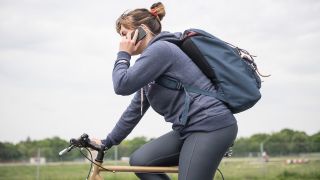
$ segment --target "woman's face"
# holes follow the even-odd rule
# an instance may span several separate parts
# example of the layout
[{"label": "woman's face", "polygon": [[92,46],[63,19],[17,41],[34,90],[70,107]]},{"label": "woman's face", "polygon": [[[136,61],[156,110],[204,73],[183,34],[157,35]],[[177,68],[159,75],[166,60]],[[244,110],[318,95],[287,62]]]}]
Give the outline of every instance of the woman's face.
[{"label": "woman's face", "polygon": [[129,29],[125,27],[122,25],[121,24],[120,32],[120,36],[123,37],[127,35],[129,33],[134,33],[134,29]]},{"label": "woman's face", "polygon": [[[135,29],[129,29],[125,27],[122,25],[121,24],[120,32],[119,32],[121,37],[125,37],[129,34],[131,33],[131,35],[135,33]],[[136,55],[141,54],[142,50],[143,52],[143,47],[144,46],[140,45],[144,43],[142,41],[139,46],[135,52],[134,51],[132,55]]]}]

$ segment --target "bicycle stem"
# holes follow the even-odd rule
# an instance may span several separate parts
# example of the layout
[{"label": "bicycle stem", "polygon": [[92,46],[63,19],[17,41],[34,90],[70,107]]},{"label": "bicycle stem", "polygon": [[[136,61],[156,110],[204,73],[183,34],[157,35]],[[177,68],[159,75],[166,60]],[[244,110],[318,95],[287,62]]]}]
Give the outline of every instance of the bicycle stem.
[{"label": "bicycle stem", "polygon": [[96,155],[95,164],[94,162],[92,170],[90,174],[89,180],[103,180],[103,179],[99,173],[100,173],[100,167],[98,166],[102,166],[104,155],[105,153],[103,149],[100,149],[98,152],[97,157]]},{"label": "bicycle stem", "polygon": [[103,160],[105,153],[103,149],[100,149],[98,152],[98,153],[95,160],[96,162],[103,163]]}]

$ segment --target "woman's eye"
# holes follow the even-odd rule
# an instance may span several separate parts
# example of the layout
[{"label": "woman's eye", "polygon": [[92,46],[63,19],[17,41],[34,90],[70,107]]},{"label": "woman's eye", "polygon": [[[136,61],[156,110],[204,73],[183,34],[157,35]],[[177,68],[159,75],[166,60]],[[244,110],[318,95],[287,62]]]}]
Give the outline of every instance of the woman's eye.
[{"label": "woman's eye", "polygon": [[126,34],[125,33],[121,33],[121,36],[126,36]]}]

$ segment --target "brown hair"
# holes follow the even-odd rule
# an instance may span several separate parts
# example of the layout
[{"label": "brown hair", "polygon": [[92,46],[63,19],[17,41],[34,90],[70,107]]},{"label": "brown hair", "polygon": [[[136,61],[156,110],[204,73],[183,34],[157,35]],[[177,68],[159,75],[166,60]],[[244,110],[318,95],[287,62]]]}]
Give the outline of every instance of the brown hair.
[{"label": "brown hair", "polygon": [[118,33],[120,33],[121,25],[129,29],[135,29],[139,27],[142,24],[146,25],[150,30],[152,33],[156,35],[160,33],[162,27],[160,22],[166,14],[164,6],[161,2],[160,2],[153,4],[150,9],[150,10],[143,8],[136,9],[128,12],[123,13],[117,20],[116,23],[116,29]]}]

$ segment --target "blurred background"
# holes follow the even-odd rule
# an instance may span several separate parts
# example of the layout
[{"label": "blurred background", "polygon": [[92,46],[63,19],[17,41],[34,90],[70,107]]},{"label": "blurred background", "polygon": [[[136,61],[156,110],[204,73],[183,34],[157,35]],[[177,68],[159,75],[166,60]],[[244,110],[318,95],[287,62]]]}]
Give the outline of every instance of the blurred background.
[{"label": "blurred background", "polygon": [[[115,29],[115,21],[124,11],[139,8],[149,8],[155,1],[92,1],[80,0],[76,1],[0,0],[0,163],[0,179],[8,179],[7,163],[18,162],[32,164],[31,158],[36,157],[35,164],[40,164],[40,157],[44,158],[42,163],[70,161],[83,161],[82,156],[76,152],[63,158],[57,157],[56,153],[67,145],[68,140],[85,132],[91,136],[103,139],[112,129],[131,100],[132,96],[118,96],[114,94],[111,76],[120,38]],[[175,1],[163,0],[167,13],[162,22],[164,31],[181,32],[189,28],[198,28],[203,29],[224,40],[247,50],[257,56],[256,61],[261,72],[272,76],[268,78],[264,78],[261,91],[263,97],[252,109],[236,115],[239,127],[238,139],[234,147],[234,157],[246,157],[245,161],[254,158],[253,162],[272,162],[272,156],[277,158],[273,160],[281,165],[292,160],[308,161],[308,167],[319,167],[320,137],[319,108],[320,77],[319,54],[320,40],[320,2],[313,0],[301,1],[297,0],[217,1]],[[150,108],[147,113],[123,144],[109,152],[107,159],[121,160],[142,144],[171,130],[171,124],[167,123]],[[291,173],[288,169],[274,168],[280,172],[271,177],[284,178]],[[268,166],[259,163],[259,175],[266,178],[269,173]],[[320,174],[306,171],[303,177],[310,177],[305,174],[316,174],[311,179],[320,179]],[[29,173],[34,180],[34,168]],[[266,161],[266,155],[270,158]]]}]

